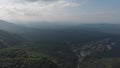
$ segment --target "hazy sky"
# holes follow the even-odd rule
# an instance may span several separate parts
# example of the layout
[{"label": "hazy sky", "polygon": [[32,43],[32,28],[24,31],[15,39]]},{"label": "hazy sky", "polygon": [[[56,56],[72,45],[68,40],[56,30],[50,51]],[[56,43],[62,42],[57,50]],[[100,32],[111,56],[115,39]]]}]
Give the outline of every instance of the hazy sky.
[{"label": "hazy sky", "polygon": [[31,22],[44,22],[42,21],[51,22],[78,22],[82,23],[85,22],[89,23],[98,22],[108,22],[119,23],[120,21],[120,0],[0,0],[0,19],[3,19],[9,21],[14,21]]}]

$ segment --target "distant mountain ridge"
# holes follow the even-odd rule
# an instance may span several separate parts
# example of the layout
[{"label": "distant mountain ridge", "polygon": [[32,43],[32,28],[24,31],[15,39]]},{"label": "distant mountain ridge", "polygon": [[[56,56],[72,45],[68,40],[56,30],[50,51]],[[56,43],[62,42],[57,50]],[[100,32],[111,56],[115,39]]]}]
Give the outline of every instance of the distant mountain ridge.
[{"label": "distant mountain ridge", "polygon": [[[40,28],[35,28],[22,26],[11,23],[4,21],[0,20],[0,29],[10,32],[12,32],[23,36],[29,39],[45,40],[45,41],[47,40],[48,41],[52,40],[53,41],[57,40],[62,41],[71,41],[76,40],[80,39],[78,40],[83,40],[83,37],[87,39],[89,38],[89,39],[91,38],[98,37],[100,38],[102,36],[106,36],[106,33],[97,31],[98,30],[94,30],[91,28],[88,29],[88,28],[81,25],[72,25],[74,26],[70,25],[66,26],[68,25],[50,25],[50,27],[48,27],[45,25],[43,26],[41,25],[39,26]],[[41,29],[41,26],[43,27]]]},{"label": "distant mountain ridge", "polygon": [[25,41],[25,39],[20,36],[6,31],[0,30],[0,40],[6,44],[7,46],[7,44],[13,46],[18,44],[22,42],[23,41]]},{"label": "distant mountain ridge", "polygon": [[27,31],[28,32],[30,32],[34,29],[26,27],[19,25],[9,22],[1,20],[0,21],[0,30],[4,30],[9,32],[18,33],[23,33]]},{"label": "distant mountain ridge", "polygon": [[21,27],[17,25],[6,21],[0,20],[0,29],[3,30],[11,32],[16,32],[14,31],[22,30],[22,28],[19,28]]}]

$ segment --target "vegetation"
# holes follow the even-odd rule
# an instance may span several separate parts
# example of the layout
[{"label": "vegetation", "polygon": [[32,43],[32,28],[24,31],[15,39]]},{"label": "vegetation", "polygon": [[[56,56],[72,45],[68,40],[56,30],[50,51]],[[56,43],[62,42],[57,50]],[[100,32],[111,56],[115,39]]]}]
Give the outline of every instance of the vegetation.
[{"label": "vegetation", "polygon": [[42,57],[28,52],[28,51],[21,49],[14,49],[6,48],[8,49],[4,49],[0,50],[0,68],[59,68],[57,64],[54,62],[50,60],[46,57]]},{"label": "vegetation", "polygon": [[101,59],[90,59],[86,61],[84,61],[81,65],[80,63],[80,68],[119,68],[120,67],[119,62],[120,64],[120,58],[105,58]]}]

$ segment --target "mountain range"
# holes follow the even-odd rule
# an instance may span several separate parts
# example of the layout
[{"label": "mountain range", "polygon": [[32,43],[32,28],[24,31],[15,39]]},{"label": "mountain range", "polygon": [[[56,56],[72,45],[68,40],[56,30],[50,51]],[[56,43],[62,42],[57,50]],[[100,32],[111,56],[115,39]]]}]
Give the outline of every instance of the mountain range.
[{"label": "mountain range", "polygon": [[[35,24],[38,26],[33,25],[27,26],[23,26],[19,24],[15,24],[1,20],[0,21],[0,67],[7,68],[5,67],[14,68],[28,68],[32,67],[39,68],[97,68],[119,68],[119,62],[120,57],[119,53],[120,49],[120,36],[119,31],[120,29],[119,24],[105,24],[107,23],[101,24],[89,24],[69,25],[41,25],[38,23]],[[116,61],[117,59],[117,63]]]}]

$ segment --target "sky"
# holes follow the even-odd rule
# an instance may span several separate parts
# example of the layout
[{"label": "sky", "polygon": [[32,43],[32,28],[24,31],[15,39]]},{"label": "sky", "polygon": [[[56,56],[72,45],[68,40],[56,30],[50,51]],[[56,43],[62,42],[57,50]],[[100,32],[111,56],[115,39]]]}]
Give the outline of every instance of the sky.
[{"label": "sky", "polygon": [[120,0],[0,0],[0,19],[1,19],[9,21],[18,22],[36,22],[52,22],[70,23],[68,22],[77,23],[120,23]]}]

